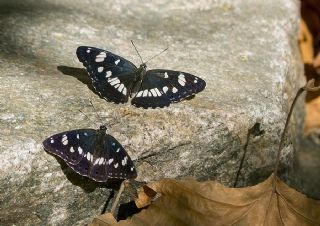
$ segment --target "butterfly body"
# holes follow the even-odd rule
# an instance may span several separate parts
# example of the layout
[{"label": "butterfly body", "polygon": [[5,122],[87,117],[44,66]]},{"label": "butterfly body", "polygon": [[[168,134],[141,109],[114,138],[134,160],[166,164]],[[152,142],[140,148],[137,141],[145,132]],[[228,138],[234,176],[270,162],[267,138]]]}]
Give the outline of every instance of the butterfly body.
[{"label": "butterfly body", "polygon": [[129,61],[117,55],[107,51],[93,47],[81,46],[77,50],[77,55],[79,60],[86,68],[92,81],[92,85],[103,99],[116,103],[124,103],[128,102],[129,97],[132,97],[131,103],[136,107],[151,108],[169,106],[171,103],[180,101],[196,94],[204,89],[206,85],[205,81],[200,78],[188,73],[184,72],[162,69],[146,70],[147,67],[145,63],[142,63],[139,68]]},{"label": "butterfly body", "polygon": [[43,143],[44,149],[51,154],[58,156],[65,161],[67,165],[77,173],[83,176],[86,176],[96,181],[103,182],[107,181],[109,178],[132,179],[138,175],[130,157],[118,141],[110,135],[106,133],[106,126],[100,126],[100,128],[96,130],[92,129],[81,129],[68,131],[56,134],[44,140]]},{"label": "butterfly body", "polygon": [[140,90],[142,82],[144,79],[146,75],[146,68],[147,68],[146,64],[141,64],[139,68],[138,67],[135,73],[134,71],[135,78],[133,84],[133,85],[130,89],[130,97],[133,97],[133,94],[137,93]]}]

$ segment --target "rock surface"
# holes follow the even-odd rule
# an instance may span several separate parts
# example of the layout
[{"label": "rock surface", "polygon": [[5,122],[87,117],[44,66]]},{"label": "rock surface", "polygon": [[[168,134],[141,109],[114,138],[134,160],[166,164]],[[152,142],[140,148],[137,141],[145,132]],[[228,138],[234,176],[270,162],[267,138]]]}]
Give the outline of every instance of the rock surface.
[{"label": "rock surface", "polygon": [[[279,140],[289,106],[298,88],[304,83],[296,40],[298,29],[299,6],[297,1],[289,0],[211,1],[201,0],[183,4],[179,1],[159,0],[143,4],[139,1],[106,1],[102,0],[90,1],[52,0],[44,1],[20,0],[14,1],[0,0],[0,79],[0,154],[1,158],[0,173],[0,225],[83,225],[99,214],[110,194],[105,185],[97,184],[78,176],[43,150],[41,144],[42,140],[55,133],[78,128],[97,128],[100,123],[89,102],[93,101],[98,113],[109,126],[108,132],[117,138],[134,160],[138,170],[138,181],[148,181],[166,177],[196,176],[200,180],[215,179],[232,186],[239,166],[248,131],[255,125],[259,130],[248,144],[248,155],[242,171],[240,185],[253,184],[267,177],[271,171]],[[147,110],[135,108],[129,104],[117,105],[104,101],[88,88],[87,79],[82,70],[72,68],[82,68],[74,53],[78,45],[90,45],[106,49],[139,64],[139,59],[130,42],[131,38],[135,41],[143,58],[147,59],[168,46],[170,50],[148,63],[148,68],[165,68],[190,72],[206,80],[207,88],[194,98],[163,109]],[[291,167],[293,151],[300,144],[294,140],[301,131],[303,113],[300,102],[295,111],[283,156],[283,170]],[[80,109],[87,114],[91,121],[78,111]]]}]

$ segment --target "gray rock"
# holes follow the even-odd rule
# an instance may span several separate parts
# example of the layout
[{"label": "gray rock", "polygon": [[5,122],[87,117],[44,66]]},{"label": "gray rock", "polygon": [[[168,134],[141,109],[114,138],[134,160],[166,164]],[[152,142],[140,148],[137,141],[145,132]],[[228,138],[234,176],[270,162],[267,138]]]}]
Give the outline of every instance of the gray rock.
[{"label": "gray rock", "polygon": [[[288,109],[296,91],[304,82],[296,39],[298,30],[299,4],[295,0],[208,1],[202,0],[186,3],[179,1],[159,0],[143,4],[139,1],[85,1],[57,0],[38,1],[26,0],[9,1],[1,0],[0,5],[0,80],[0,153],[1,157],[0,172],[0,225],[83,225],[99,214],[110,193],[105,187],[78,176],[43,150],[41,144],[42,140],[55,133],[78,128],[97,128],[100,123],[88,101],[93,101],[98,113],[109,126],[108,132],[119,140],[134,160],[138,170],[138,181],[149,181],[167,177],[196,176],[199,180],[216,179],[227,185],[233,185],[240,161],[249,128],[259,124],[261,128],[249,142],[248,153],[240,179],[240,185],[255,184],[270,174]],[[168,108],[151,110],[138,109],[128,104],[117,105],[105,102],[86,86],[87,79],[82,70],[71,69],[67,67],[83,68],[76,58],[75,51],[78,45],[91,45],[106,49],[139,64],[139,59],[130,42],[131,38],[135,41],[143,58],[147,59],[168,46],[170,50],[148,63],[148,68],[165,68],[190,72],[206,80],[207,88],[193,99],[172,105]],[[299,146],[295,138],[301,131],[303,113],[301,101],[295,111],[282,158],[282,170],[290,169],[294,150]],[[86,113],[91,121],[78,111],[80,109]]]}]

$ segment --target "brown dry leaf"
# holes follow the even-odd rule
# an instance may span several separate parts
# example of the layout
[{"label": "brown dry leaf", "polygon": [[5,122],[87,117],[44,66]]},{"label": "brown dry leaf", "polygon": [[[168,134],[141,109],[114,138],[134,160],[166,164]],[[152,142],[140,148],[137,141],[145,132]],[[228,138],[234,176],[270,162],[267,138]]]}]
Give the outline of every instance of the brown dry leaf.
[{"label": "brown dry leaf", "polygon": [[312,34],[310,32],[304,20],[302,18],[300,21],[299,46],[303,62],[306,64],[312,64],[313,62],[314,55],[313,40]]},{"label": "brown dry leaf", "polygon": [[111,213],[105,213],[107,214],[103,214],[93,219],[92,223],[88,224],[88,226],[109,226],[116,225],[117,223],[116,219],[115,219]]},{"label": "brown dry leaf", "polygon": [[[320,0],[302,0],[301,3],[301,14],[302,18],[300,23],[299,46],[304,64],[305,64],[305,72],[307,80],[314,79],[316,80],[316,85],[319,85],[320,79]],[[305,131],[305,135],[317,136],[318,132],[320,129],[320,91],[310,93],[312,92],[307,93],[306,104]],[[319,139],[315,139],[316,142]]]},{"label": "brown dry leaf", "polygon": [[[276,192],[273,192],[273,184],[274,178],[272,174],[267,180],[255,186],[243,188],[228,188],[215,181],[198,182],[194,179],[189,178],[181,180],[166,179],[147,185],[152,189],[162,195],[146,209],[135,215],[131,219],[113,224],[105,224],[103,225],[131,226],[164,225],[168,226],[175,225],[209,225],[207,226],[222,225],[264,225],[268,226],[287,225],[320,225],[320,201],[313,200],[289,187],[277,178]],[[136,200],[141,204],[150,202],[145,197],[144,189],[141,189],[139,197],[143,197],[144,201]],[[92,224],[89,226],[96,226],[99,224]]]},{"label": "brown dry leaf", "polygon": [[135,201],[135,205],[136,203],[137,208],[142,208],[147,206],[151,204],[152,198],[154,198],[156,196],[157,192],[145,185],[140,189],[138,200],[137,198]]},{"label": "brown dry leaf", "polygon": [[320,98],[316,98],[307,103],[306,108],[306,113],[307,117],[305,119],[305,134],[308,135],[314,131],[316,131],[320,129]]}]

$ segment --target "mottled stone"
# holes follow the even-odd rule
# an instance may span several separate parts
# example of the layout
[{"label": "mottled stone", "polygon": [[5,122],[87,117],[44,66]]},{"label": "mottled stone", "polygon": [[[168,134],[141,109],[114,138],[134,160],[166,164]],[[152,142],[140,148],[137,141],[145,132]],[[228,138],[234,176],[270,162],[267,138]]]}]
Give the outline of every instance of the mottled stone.
[{"label": "mottled stone", "polygon": [[[248,144],[248,154],[240,179],[240,185],[253,184],[264,178],[271,172],[280,136],[288,109],[296,91],[304,83],[296,40],[298,29],[299,1],[289,0],[210,1],[202,0],[191,2],[160,0],[144,3],[138,0],[108,1],[100,0],[94,1],[51,0],[43,1],[20,0],[12,1],[1,0],[0,5],[0,100],[0,198],[1,202],[0,225],[82,225],[88,222],[101,211],[110,193],[106,186],[91,182],[78,176],[43,150],[41,144],[42,140],[55,133],[78,128],[98,128],[100,122],[88,101],[92,100],[103,122],[108,124],[108,132],[117,138],[134,160],[138,171],[138,181],[150,181],[165,177],[196,176],[200,180],[215,179],[232,186],[239,165],[248,130],[258,123],[261,131]],[[75,51],[78,45],[90,45],[106,49],[122,56],[139,65],[139,59],[130,42],[133,38],[143,58],[147,59],[169,46],[169,50],[147,64],[149,68],[164,68],[189,72],[206,80],[208,86],[192,100],[184,101],[163,109],[147,110],[135,108],[129,104],[116,105],[99,98],[93,91],[83,70],[74,68],[83,68],[76,58]],[[297,106],[283,154],[282,171],[291,167],[293,150],[298,147],[294,138],[300,131],[303,110]],[[91,120],[79,113],[80,108]]]}]

